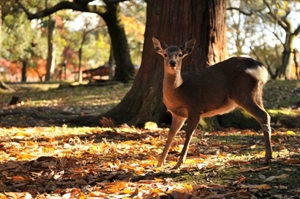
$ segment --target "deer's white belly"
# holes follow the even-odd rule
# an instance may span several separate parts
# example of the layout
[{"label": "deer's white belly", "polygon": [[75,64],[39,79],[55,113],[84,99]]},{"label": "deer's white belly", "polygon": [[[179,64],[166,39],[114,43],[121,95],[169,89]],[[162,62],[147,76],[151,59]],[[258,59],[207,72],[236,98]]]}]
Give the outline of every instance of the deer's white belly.
[{"label": "deer's white belly", "polygon": [[237,104],[232,100],[228,100],[228,102],[219,108],[217,109],[206,112],[205,111],[202,115],[201,113],[201,117],[212,117],[212,116],[224,114],[229,112],[235,109],[236,106],[237,108]]}]

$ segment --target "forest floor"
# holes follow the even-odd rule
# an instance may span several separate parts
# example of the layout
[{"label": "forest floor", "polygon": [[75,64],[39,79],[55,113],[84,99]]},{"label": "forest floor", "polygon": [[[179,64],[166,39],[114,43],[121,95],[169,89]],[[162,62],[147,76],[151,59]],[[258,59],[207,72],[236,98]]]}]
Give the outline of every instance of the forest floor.
[{"label": "forest floor", "polygon": [[[81,86],[64,86],[57,88],[59,84],[19,84],[9,85],[16,91],[1,94],[0,107],[0,198],[162,198],[186,199],[191,198],[279,198],[300,198],[300,128],[296,126],[300,123],[300,81],[279,82],[271,81],[266,86],[264,98],[266,107],[274,119],[272,125],[273,160],[267,165],[263,164],[264,151],[262,134],[256,130],[228,128],[222,131],[209,131],[197,130],[189,148],[187,159],[181,170],[173,170],[183,145],[184,131],[179,132],[173,142],[164,167],[156,167],[157,159],[161,153],[167,138],[168,128],[161,128],[151,123],[143,128],[135,128],[125,124],[113,128],[109,119],[104,118],[98,122],[107,127],[73,127],[66,125],[67,121],[75,117],[87,115],[98,115],[110,109],[118,103],[130,88],[130,84],[124,84]],[[7,105],[13,96],[20,97],[16,105]]]}]

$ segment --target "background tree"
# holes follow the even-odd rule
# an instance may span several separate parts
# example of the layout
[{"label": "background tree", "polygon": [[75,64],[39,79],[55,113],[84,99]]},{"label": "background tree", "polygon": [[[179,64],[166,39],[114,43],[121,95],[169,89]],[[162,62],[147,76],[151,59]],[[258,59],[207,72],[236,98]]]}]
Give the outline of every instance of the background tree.
[{"label": "background tree", "polygon": [[42,32],[39,28],[37,23],[35,29],[32,28],[32,24],[26,18],[25,14],[13,9],[17,7],[13,7],[10,13],[8,13],[3,17],[2,36],[4,38],[6,38],[2,40],[1,56],[6,59],[12,62],[17,62],[21,64],[22,68],[21,81],[25,82],[27,78],[27,67],[36,67],[35,63],[30,60],[33,58],[45,58],[45,53],[46,41],[42,37]]},{"label": "background tree", "polygon": [[[281,44],[283,48],[281,59],[281,65],[278,71],[278,79],[290,79],[292,76],[291,71],[292,65],[294,61],[294,57],[295,41],[300,32],[300,23],[296,20],[297,14],[300,10],[300,2],[297,0],[288,1],[286,0],[279,1],[263,0],[243,1],[237,0],[232,3],[227,9],[232,10],[237,10],[247,16],[255,15],[261,18],[263,24],[269,26],[264,29],[270,31],[280,44]],[[296,15],[296,18],[292,17]]]},{"label": "background tree", "polygon": [[90,15],[89,17],[84,17],[83,22],[84,22],[82,31],[81,35],[81,39],[80,46],[78,52],[79,65],[78,66],[78,82],[81,83],[82,83],[83,76],[82,75],[82,54],[84,44],[88,39],[88,35],[97,28],[98,28],[100,24],[101,23],[97,22],[97,26],[94,26],[93,23],[93,19]]},{"label": "background tree", "polygon": [[[71,20],[67,19],[63,19],[62,24],[59,31],[61,33],[55,38],[54,42],[60,44],[64,47],[60,50],[61,54],[61,63],[65,62],[73,66],[71,73],[72,72],[79,72],[78,66],[82,65],[81,66],[82,69],[87,69],[96,68],[105,63],[109,59],[110,53],[110,40],[107,29],[105,23],[98,15],[90,13],[86,13],[76,12],[71,12],[75,17]],[[75,75],[75,81],[78,81],[79,79],[78,75]],[[79,60],[79,55],[81,57]]]},{"label": "background tree", "polygon": [[[46,70],[45,81],[50,81],[53,75],[54,75],[55,65],[55,53],[54,49],[55,47],[53,41],[53,39],[55,31],[55,26],[56,22],[53,14],[48,16],[47,25],[47,45],[48,43],[47,57]],[[46,2],[48,2],[47,0]]]},{"label": "background tree", "polygon": [[140,125],[147,121],[161,122],[166,117],[166,109],[162,102],[163,60],[154,51],[151,39],[153,35],[169,44],[175,44],[180,45],[188,39],[194,37],[197,41],[196,46],[193,53],[183,61],[183,70],[199,70],[210,65],[223,60],[227,56],[226,41],[226,37],[225,14],[226,10],[225,0],[192,0],[180,1],[166,0],[162,1],[152,0],[147,0],[147,20],[141,67],[131,89],[119,104],[113,109],[101,116],[95,117],[84,123],[89,124],[99,125],[99,120],[103,116],[111,118],[117,123],[127,123],[131,125]]},{"label": "background tree", "polygon": [[121,10],[123,15],[122,20],[124,21],[125,27],[125,31],[127,36],[131,57],[134,65],[139,66],[140,66],[141,62],[143,47],[145,29],[146,19],[146,3],[143,1],[127,1],[121,4]]},{"label": "background tree", "polygon": [[[263,63],[267,67],[269,72],[272,79],[276,79],[279,71],[281,59],[282,46],[277,42],[277,38],[270,38],[270,31],[261,31],[269,28],[270,23],[264,23],[262,19],[256,15],[247,16],[236,10],[231,9],[227,11],[226,23],[228,30],[227,29],[228,41],[228,49],[230,56],[237,55],[237,56],[244,55],[248,55],[258,60]],[[232,1],[227,1],[227,6],[232,7]]]},{"label": "background tree", "polygon": [[[83,1],[79,0],[69,1],[61,1],[49,8],[45,7],[42,10],[35,6],[35,8],[39,10],[32,14],[26,7],[30,7],[30,2],[21,2],[21,0],[15,0],[25,12],[30,20],[47,16],[52,14],[60,10],[67,9],[71,9],[75,11],[90,12],[98,14],[106,23],[111,40],[113,48],[113,52],[116,63],[115,80],[126,82],[134,77],[134,67],[131,61],[128,44],[125,32],[123,23],[121,17],[119,2],[125,1],[123,0],[103,0],[102,4],[94,0],[89,0]],[[88,4],[94,1],[98,4]],[[40,1],[35,1],[36,3]]]}]

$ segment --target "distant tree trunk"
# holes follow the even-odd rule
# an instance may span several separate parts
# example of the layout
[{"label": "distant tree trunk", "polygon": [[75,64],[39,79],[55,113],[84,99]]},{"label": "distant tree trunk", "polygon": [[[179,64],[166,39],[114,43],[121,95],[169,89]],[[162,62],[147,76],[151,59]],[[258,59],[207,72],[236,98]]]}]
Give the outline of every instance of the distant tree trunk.
[{"label": "distant tree trunk", "polygon": [[82,83],[83,79],[83,74],[82,63],[83,47],[85,42],[87,38],[87,36],[89,33],[93,31],[93,29],[88,30],[84,29],[82,35],[80,46],[80,47],[78,51],[79,64],[78,65],[78,82],[81,83]]},{"label": "distant tree trunk", "polygon": [[293,62],[293,58],[294,54],[293,53],[294,45],[295,35],[286,33],[286,37],[284,45],[284,51],[282,56],[282,60],[281,67],[279,73],[279,79],[290,79],[291,73],[290,75]]},{"label": "distant tree trunk", "polygon": [[22,60],[22,64],[21,77],[21,82],[26,82],[27,80],[27,61],[26,60]]},{"label": "distant tree trunk", "polygon": [[108,28],[109,34],[111,38],[111,42],[114,56],[117,67],[116,67],[114,79],[118,81],[126,82],[133,79],[135,73],[133,64],[132,63],[129,51],[129,48],[126,35],[125,33],[124,26],[121,20],[121,12],[118,3],[110,3],[107,0],[106,5],[107,11],[102,15],[101,15],[104,20],[105,21]]},{"label": "distant tree trunk", "polygon": [[298,64],[299,60],[299,56],[300,58],[299,53],[297,49],[294,49],[293,53],[294,57],[295,72],[296,79],[299,80],[300,80],[300,76],[299,63]]},{"label": "distant tree trunk", "polygon": [[110,54],[108,62],[109,68],[109,78],[110,80],[114,78],[113,77],[115,70],[115,62],[113,54],[113,49],[111,44],[110,50]]},{"label": "distant tree trunk", "polygon": [[161,122],[166,118],[166,109],[162,101],[163,60],[154,50],[151,38],[154,36],[164,41],[168,44],[182,45],[188,38],[195,38],[197,41],[194,51],[191,55],[184,59],[183,65],[185,70],[199,70],[217,62],[224,60],[227,56],[226,39],[225,13],[226,9],[225,0],[187,0],[183,1],[165,0],[147,0],[147,19],[144,45],[141,66],[131,89],[123,99],[116,107],[104,114],[85,122],[85,124],[95,125],[99,125],[99,120],[102,116],[113,119],[117,124],[126,123],[130,125],[141,125],[148,121]]},{"label": "distant tree trunk", "polygon": [[48,20],[48,38],[47,36],[48,50],[47,57],[46,72],[45,81],[50,81],[51,79],[52,74],[54,70],[54,55],[53,50],[54,52],[53,41],[53,37],[55,25],[55,21],[52,17],[52,15],[49,15]]},{"label": "distant tree trunk", "polygon": [[78,82],[81,83],[82,83],[83,78],[82,67],[82,50],[83,42],[78,51],[79,64],[78,67]]}]

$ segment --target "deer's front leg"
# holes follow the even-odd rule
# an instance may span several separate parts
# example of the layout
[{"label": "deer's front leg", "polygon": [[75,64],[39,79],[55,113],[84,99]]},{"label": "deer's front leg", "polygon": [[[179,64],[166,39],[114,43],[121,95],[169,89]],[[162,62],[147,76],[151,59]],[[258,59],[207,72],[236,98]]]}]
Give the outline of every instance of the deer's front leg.
[{"label": "deer's front leg", "polygon": [[190,142],[192,137],[199,122],[200,118],[200,116],[194,115],[193,116],[188,118],[188,124],[186,130],[186,136],[183,149],[182,150],[180,157],[174,169],[178,169],[182,165],[186,158],[187,153]]},{"label": "deer's front leg", "polygon": [[168,134],[168,138],[162,154],[161,155],[159,159],[158,164],[159,167],[162,166],[162,165],[166,158],[167,154],[169,150],[169,148],[173,139],[179,130],[180,130],[184,123],[186,119],[187,118],[180,117],[176,115],[172,114],[172,123]]}]

